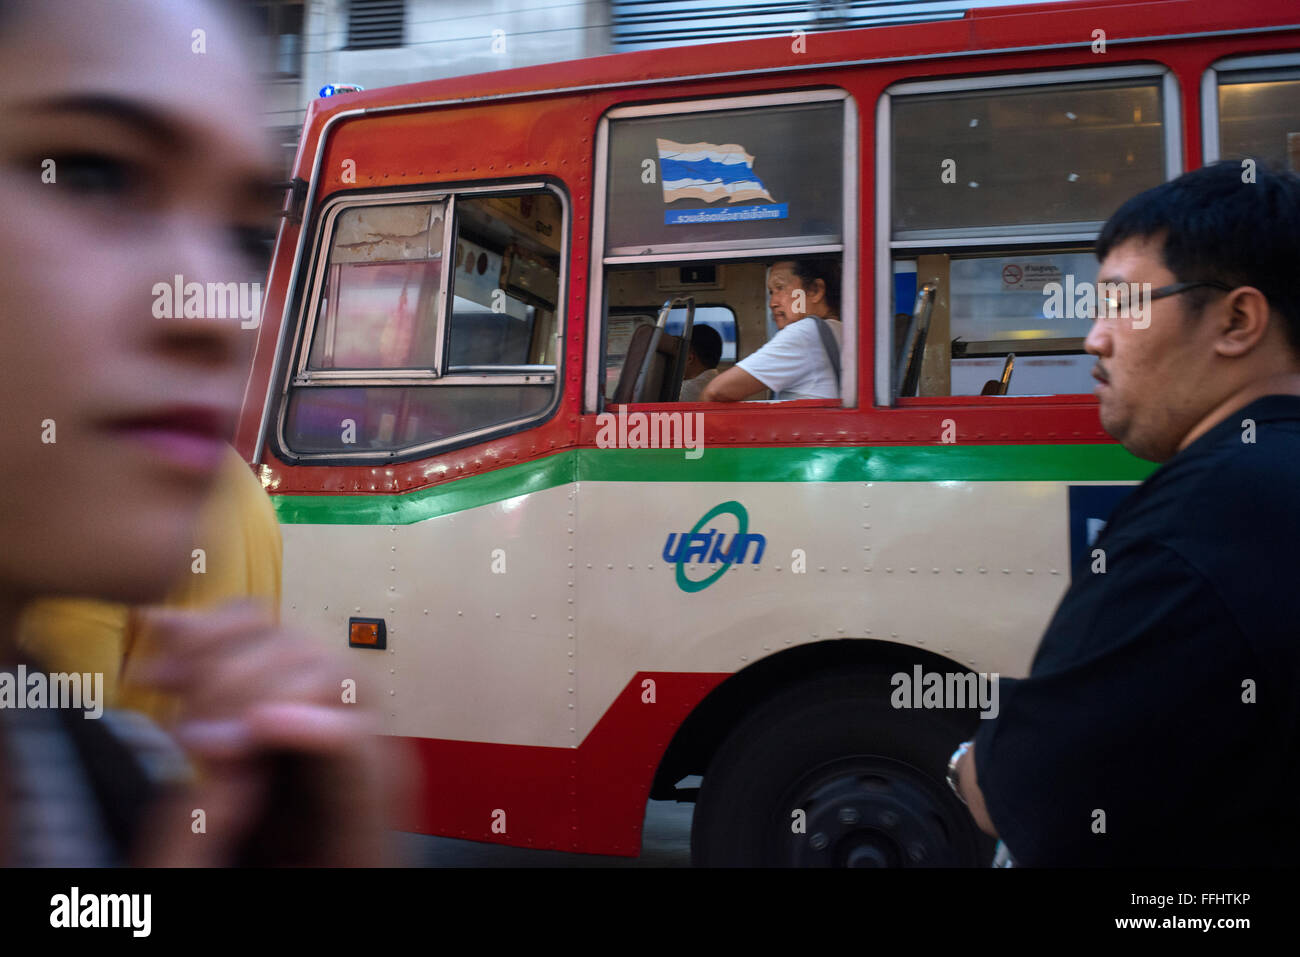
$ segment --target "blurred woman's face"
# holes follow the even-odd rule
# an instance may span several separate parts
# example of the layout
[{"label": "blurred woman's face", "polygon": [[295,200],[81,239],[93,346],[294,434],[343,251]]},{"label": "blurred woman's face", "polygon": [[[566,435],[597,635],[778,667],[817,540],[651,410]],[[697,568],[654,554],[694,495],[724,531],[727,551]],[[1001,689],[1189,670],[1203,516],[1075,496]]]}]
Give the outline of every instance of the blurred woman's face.
[{"label": "blurred woman's face", "polygon": [[0,459],[0,590],[14,594],[76,593],[129,602],[153,599],[189,568],[194,520],[231,434],[255,329],[241,329],[239,318],[168,318],[159,284],[262,282],[264,266],[249,257],[250,238],[265,226],[268,169],[257,117],[255,78],[240,54],[246,42],[217,6],[189,0],[0,0]]}]

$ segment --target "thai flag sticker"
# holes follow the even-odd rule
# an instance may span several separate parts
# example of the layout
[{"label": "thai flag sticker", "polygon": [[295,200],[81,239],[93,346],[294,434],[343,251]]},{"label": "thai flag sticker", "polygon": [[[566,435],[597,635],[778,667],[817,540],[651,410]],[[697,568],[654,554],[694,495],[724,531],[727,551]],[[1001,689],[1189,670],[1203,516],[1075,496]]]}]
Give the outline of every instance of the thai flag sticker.
[{"label": "thai flag sticker", "polygon": [[[704,142],[688,144],[657,138],[660,164],[660,176],[665,204],[680,200],[696,199],[711,203],[725,201],[733,205],[723,209],[706,208],[665,210],[665,224],[708,223],[787,218],[787,204],[777,204],[753,170],[754,157],[737,144],[718,145]],[[755,200],[766,200],[767,204],[756,204]],[[749,202],[743,206],[734,205]]]}]

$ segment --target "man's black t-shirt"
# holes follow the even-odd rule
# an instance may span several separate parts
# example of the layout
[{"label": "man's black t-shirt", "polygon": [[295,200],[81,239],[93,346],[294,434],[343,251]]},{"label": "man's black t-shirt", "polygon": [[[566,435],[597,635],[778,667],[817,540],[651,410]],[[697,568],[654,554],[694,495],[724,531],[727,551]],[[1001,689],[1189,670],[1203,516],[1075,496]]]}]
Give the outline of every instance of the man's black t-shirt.
[{"label": "man's black t-shirt", "polygon": [[1074,577],[1040,644],[1027,679],[1000,681],[1000,716],[982,723],[974,746],[977,776],[992,822],[1018,865],[1295,865],[1300,857],[1300,482],[1300,397],[1277,395],[1258,399],[1221,422],[1161,467],[1120,504]]}]

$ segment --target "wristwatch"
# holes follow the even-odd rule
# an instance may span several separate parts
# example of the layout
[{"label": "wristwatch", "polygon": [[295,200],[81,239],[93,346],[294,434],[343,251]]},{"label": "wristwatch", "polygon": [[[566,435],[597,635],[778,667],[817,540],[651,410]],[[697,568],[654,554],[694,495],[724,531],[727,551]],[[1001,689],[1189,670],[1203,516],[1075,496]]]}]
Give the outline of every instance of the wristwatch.
[{"label": "wristwatch", "polygon": [[971,748],[974,740],[968,740],[959,745],[950,758],[947,769],[947,782],[953,791],[963,804],[967,803],[960,789],[960,782],[957,767],[959,762]]}]

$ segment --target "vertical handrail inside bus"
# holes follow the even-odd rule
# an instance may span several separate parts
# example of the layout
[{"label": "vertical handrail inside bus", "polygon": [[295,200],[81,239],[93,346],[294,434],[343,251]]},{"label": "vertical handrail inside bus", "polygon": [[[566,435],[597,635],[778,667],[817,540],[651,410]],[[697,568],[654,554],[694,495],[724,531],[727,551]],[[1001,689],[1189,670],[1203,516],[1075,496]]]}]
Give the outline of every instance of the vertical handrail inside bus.
[{"label": "vertical handrail inside bus", "polygon": [[[632,403],[645,401],[643,392],[647,375],[656,354],[670,312],[678,303],[686,305],[687,314],[684,326],[683,343],[687,342],[693,323],[695,301],[692,295],[664,301],[658,315],[657,321],[640,368],[632,394]],[[684,350],[680,347],[676,352],[674,364],[669,373],[675,375],[679,370],[684,369]]]},{"label": "vertical handrail inside bus", "polygon": [[924,284],[918,289],[911,320],[908,325],[903,348],[895,372],[894,381],[900,385],[895,397],[909,396],[916,392],[919,382],[922,356],[929,329],[932,311],[938,285],[935,280]]},{"label": "vertical handrail inside bus", "polygon": [[679,344],[672,369],[667,373],[671,376],[669,393],[672,401],[680,400],[680,394],[688,352],[690,346],[695,307],[695,301],[693,296],[688,296],[678,300],[685,303],[687,311]]},{"label": "vertical handrail inside bus", "polygon": [[999,381],[1001,390],[1000,395],[1006,395],[1009,387],[1009,383],[1014,369],[1015,361],[1016,357],[1014,353],[1009,353],[1005,361],[1003,370]]}]

